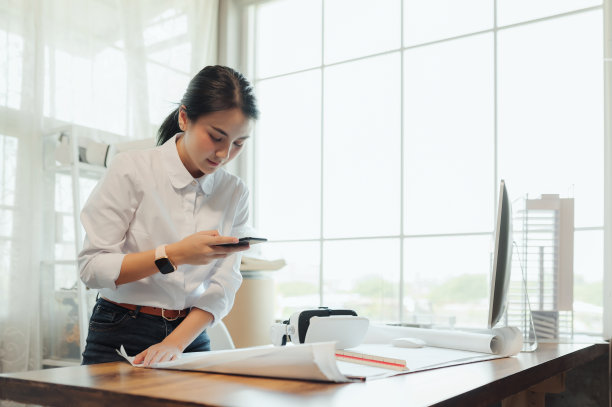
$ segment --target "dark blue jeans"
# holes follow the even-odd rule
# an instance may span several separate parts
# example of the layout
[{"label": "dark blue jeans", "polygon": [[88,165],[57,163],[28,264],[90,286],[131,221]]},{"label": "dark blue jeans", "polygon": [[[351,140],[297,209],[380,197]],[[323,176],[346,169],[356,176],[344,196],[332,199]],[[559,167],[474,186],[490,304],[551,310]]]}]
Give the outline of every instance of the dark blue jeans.
[{"label": "dark blue jeans", "polygon": [[[129,356],[134,356],[151,346],[162,341],[167,336],[185,319],[179,318],[173,321],[169,321],[161,317],[140,313],[126,309],[99,298],[94,307],[90,321],[88,334],[82,364],[85,365],[125,360],[116,351],[122,344]],[[210,340],[205,330],[183,352],[210,351]]]}]

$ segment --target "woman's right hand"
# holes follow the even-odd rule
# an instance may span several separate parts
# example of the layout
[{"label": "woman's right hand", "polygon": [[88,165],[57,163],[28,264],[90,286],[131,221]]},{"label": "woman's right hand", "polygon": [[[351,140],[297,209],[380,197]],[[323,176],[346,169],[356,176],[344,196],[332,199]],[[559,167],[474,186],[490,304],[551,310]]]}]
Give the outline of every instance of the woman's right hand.
[{"label": "woman's right hand", "polygon": [[231,255],[236,252],[243,251],[249,249],[250,245],[218,246],[221,244],[234,243],[238,243],[238,238],[234,237],[222,236],[216,231],[201,231],[187,237],[178,242],[173,243],[166,246],[166,253],[171,262],[177,266],[181,264],[203,265],[208,264],[215,260],[224,258]]}]

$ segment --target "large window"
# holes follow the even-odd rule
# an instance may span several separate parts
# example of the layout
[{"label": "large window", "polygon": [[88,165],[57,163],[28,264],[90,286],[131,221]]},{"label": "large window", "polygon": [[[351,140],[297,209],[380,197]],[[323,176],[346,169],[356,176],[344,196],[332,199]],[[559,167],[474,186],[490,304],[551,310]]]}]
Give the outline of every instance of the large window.
[{"label": "large window", "polygon": [[268,258],[284,257],[289,265],[277,274],[277,317],[286,317],[295,309],[311,306],[348,307],[374,320],[483,326],[487,319],[490,260],[499,179],[505,179],[513,201],[550,192],[575,198],[574,326],[578,332],[602,332],[603,227],[603,21],[601,1],[534,2],[509,0],[434,1],[398,0],[282,0],[249,5],[252,73],[263,116],[257,125],[253,155],[254,224],[272,242],[260,248]]}]

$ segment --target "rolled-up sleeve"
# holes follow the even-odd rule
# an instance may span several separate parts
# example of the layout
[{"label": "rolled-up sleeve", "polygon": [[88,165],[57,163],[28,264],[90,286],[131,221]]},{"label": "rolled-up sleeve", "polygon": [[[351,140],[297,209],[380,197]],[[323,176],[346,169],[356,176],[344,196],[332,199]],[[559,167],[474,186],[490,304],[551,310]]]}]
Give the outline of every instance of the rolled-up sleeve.
[{"label": "rolled-up sleeve", "polygon": [[119,154],[114,159],[110,168],[89,197],[81,213],[81,221],[86,233],[83,248],[79,255],[78,261],[81,279],[85,285],[91,288],[105,288],[116,289],[115,282],[119,275],[122,262],[125,255],[122,250],[125,242],[126,232],[138,206],[137,189],[129,175],[131,168],[131,160],[127,154]]},{"label": "rolled-up sleeve", "polygon": [[[214,319],[211,325],[214,325],[228,314],[233,305],[236,293],[242,282],[242,277],[240,273],[241,253],[236,253],[218,262],[209,279],[209,285],[202,295],[195,301],[194,306],[212,314]],[[231,236],[240,236],[247,226],[248,216],[248,206],[249,196],[248,189],[241,183],[240,195],[234,220],[231,231]]]}]

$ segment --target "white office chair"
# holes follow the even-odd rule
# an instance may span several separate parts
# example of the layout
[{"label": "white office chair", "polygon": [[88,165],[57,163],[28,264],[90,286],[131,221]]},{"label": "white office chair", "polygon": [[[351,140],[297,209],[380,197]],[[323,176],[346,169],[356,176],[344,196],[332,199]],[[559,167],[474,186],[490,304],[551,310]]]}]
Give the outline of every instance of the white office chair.
[{"label": "white office chair", "polygon": [[223,322],[219,321],[216,325],[206,330],[210,338],[210,345],[212,351],[218,350],[235,349],[235,345],[227,328]]}]

